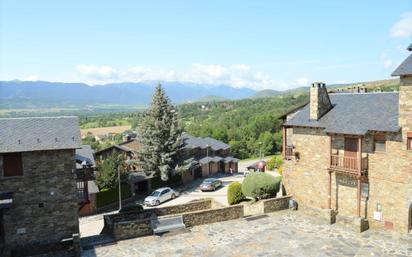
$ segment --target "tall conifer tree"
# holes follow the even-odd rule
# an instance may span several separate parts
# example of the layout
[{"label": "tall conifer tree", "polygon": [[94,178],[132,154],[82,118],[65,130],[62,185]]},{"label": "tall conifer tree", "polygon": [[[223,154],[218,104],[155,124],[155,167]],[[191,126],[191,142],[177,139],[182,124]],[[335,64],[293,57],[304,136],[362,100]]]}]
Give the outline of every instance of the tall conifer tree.
[{"label": "tall conifer tree", "polygon": [[165,93],[161,85],[159,83],[155,89],[151,104],[149,108],[143,117],[138,128],[138,140],[142,143],[143,147],[138,155],[138,164],[146,174],[150,175],[159,176],[165,182],[170,176],[185,169],[187,165],[185,161],[180,159],[179,156],[183,146],[182,137],[182,131],[179,127],[176,110]]}]

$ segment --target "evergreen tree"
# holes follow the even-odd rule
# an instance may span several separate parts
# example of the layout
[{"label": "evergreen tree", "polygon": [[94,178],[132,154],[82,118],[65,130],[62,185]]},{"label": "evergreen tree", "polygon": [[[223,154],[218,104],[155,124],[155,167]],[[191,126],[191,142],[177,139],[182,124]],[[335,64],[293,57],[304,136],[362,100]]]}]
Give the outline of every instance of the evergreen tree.
[{"label": "evergreen tree", "polygon": [[138,139],[143,146],[137,155],[137,159],[138,164],[146,174],[151,175],[158,176],[165,182],[170,176],[187,169],[190,164],[190,160],[182,160],[179,153],[182,149],[183,145],[182,138],[182,131],[179,126],[176,110],[169,100],[160,84],[158,84],[155,90],[150,107],[139,122],[138,133]]}]

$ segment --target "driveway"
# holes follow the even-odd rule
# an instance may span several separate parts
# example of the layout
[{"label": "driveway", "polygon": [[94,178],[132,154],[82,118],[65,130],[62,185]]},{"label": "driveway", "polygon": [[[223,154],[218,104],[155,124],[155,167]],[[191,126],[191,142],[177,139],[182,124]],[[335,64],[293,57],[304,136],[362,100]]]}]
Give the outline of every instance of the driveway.
[{"label": "driveway", "polygon": [[[196,199],[207,198],[213,198],[217,202],[224,206],[227,206],[227,188],[230,183],[234,181],[242,182],[244,178],[243,173],[239,173],[232,176],[216,176],[223,181],[223,186],[217,190],[212,192],[201,192],[198,187],[204,179],[200,179],[193,181],[184,187],[179,190],[180,194],[176,199],[165,202],[160,205],[160,207],[182,204],[187,203],[191,201]],[[103,215],[110,213],[105,213],[92,216],[82,218],[81,217],[79,221],[80,225],[80,233],[82,237],[97,235],[100,233],[103,228]],[[238,170],[242,172],[246,170],[246,167],[258,161],[258,159],[253,160],[240,161],[238,165]],[[278,174],[274,172],[266,172],[274,176],[278,176]],[[150,208],[149,206],[144,208]]]},{"label": "driveway", "polygon": [[192,228],[185,233],[160,236],[150,236],[121,241],[112,244],[93,248],[83,252],[82,256],[86,257],[137,256],[143,257],[166,256],[225,256],[236,257],[259,256],[371,256],[412,256],[412,237],[405,236],[385,231],[371,229],[362,233],[355,232],[346,227],[338,225],[325,225],[317,219],[306,215],[298,211],[281,211],[253,220],[240,219],[198,226]]}]

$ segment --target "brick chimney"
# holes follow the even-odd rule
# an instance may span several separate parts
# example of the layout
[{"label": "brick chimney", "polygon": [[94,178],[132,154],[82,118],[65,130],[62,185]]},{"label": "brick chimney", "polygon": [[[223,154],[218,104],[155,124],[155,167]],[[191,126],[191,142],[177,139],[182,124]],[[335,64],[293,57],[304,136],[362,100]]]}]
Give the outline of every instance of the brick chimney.
[{"label": "brick chimney", "polygon": [[310,89],[310,119],[313,120],[317,120],[320,118],[329,111],[332,107],[332,105],[325,84],[321,82],[315,82]]},{"label": "brick chimney", "polygon": [[[406,142],[406,138],[408,133],[412,132],[412,54],[410,54],[399,66],[392,74],[392,76],[400,76],[399,102],[399,125],[402,129],[403,140]],[[412,51],[412,43],[408,48],[409,51]]]}]

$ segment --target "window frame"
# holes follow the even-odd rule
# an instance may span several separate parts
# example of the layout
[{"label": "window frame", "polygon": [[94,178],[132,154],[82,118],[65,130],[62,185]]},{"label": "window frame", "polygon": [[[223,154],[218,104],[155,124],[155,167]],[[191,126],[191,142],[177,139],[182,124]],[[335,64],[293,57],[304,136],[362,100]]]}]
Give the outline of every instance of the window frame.
[{"label": "window frame", "polygon": [[412,132],[408,132],[407,135],[406,140],[407,146],[407,150],[408,150],[412,151]]},{"label": "window frame", "polygon": [[[23,177],[24,175],[23,162],[22,153],[20,152],[15,152],[11,153],[6,153],[2,154],[2,170],[1,172],[2,178],[14,178]],[[12,172],[10,175],[10,171],[6,172],[6,167],[10,168],[9,164],[5,164],[10,161],[16,161],[20,162],[15,166],[13,167],[16,169],[13,174]]]},{"label": "window frame", "polygon": [[[374,152],[381,153],[386,153],[386,135],[384,134],[375,134],[373,137],[373,146]],[[377,150],[376,143],[383,143],[384,149],[382,150]]]}]

